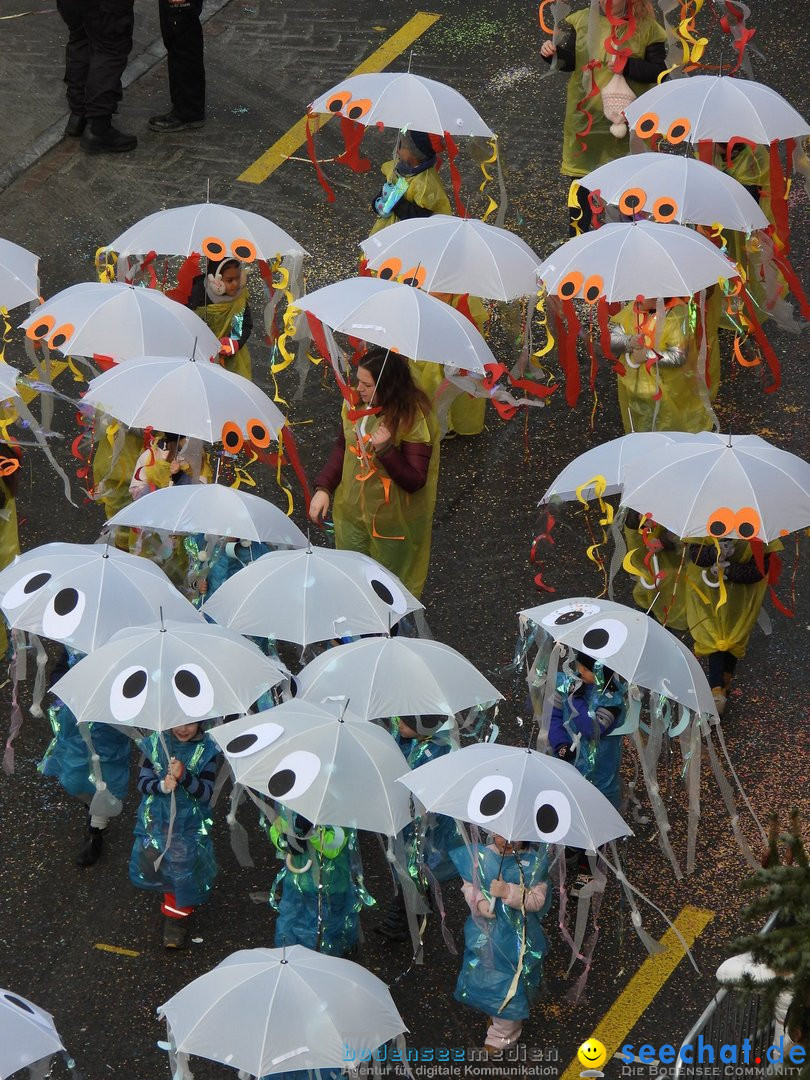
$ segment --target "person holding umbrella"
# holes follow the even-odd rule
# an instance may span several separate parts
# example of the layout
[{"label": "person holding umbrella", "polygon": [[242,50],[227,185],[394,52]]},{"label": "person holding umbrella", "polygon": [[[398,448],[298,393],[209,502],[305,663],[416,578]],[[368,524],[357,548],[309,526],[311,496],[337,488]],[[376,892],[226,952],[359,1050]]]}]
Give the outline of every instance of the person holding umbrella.
[{"label": "person holding umbrella", "polygon": [[193,279],[187,306],[205,321],[220,341],[219,359],[225,368],[248,379],[252,376],[251,359],[247,344],[252,332],[253,322],[248,296],[246,268],[236,258],[226,258],[219,261],[208,259],[206,276],[199,275]]},{"label": "person holding umbrella", "polygon": [[428,133],[420,131],[406,131],[399,134],[395,160],[386,162],[382,167],[385,183],[372,203],[372,207],[378,218],[371,231],[372,235],[394,222],[420,217],[429,217],[435,213],[452,215],[452,207],[437,170],[437,155]]}]

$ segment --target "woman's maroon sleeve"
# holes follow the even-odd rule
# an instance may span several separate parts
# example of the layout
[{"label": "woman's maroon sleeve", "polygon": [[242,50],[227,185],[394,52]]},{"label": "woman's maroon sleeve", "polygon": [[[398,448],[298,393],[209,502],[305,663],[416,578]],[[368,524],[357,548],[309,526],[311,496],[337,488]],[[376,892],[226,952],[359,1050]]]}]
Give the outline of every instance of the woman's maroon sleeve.
[{"label": "woman's maroon sleeve", "polygon": [[315,489],[322,488],[333,494],[341,482],[346,446],[344,431],[341,429],[326,464],[315,478]]},{"label": "woman's maroon sleeve", "polygon": [[386,470],[393,481],[407,493],[414,493],[424,487],[427,481],[430,462],[433,448],[431,444],[403,442],[398,446],[392,446],[380,456]]}]

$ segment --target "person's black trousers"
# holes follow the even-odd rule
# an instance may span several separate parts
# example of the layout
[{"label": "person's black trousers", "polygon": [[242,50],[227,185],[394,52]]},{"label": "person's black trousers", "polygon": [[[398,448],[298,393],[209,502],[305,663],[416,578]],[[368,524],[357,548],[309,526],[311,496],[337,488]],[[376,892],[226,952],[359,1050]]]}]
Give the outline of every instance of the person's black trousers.
[{"label": "person's black trousers", "polygon": [[160,27],[164,44],[168,54],[169,89],[173,112],[182,120],[202,120],[205,116],[205,81],[203,33],[200,17],[204,0],[183,0],[176,2],[169,0],[159,0]]},{"label": "person's black trousers", "polygon": [[69,31],[66,53],[65,81],[67,85],[66,96],[71,112],[90,118],[107,117],[115,113],[122,96],[121,79],[132,47],[134,18],[134,0],[57,0],[57,8]]}]

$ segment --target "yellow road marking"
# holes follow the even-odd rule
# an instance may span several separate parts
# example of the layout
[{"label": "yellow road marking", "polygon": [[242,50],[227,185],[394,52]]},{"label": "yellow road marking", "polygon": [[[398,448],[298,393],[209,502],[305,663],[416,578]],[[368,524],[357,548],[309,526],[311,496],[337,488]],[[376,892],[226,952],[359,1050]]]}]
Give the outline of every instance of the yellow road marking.
[{"label": "yellow road marking", "polygon": [[[660,940],[665,951],[647,957],[593,1031],[582,1033],[583,1041],[591,1036],[604,1044],[609,1062],[641,1016],[670,977],[685,954],[683,947],[672,929],[668,929]],[[690,947],[714,916],[714,912],[686,905],[679,914],[674,924]],[[578,1080],[582,1067],[575,1057],[562,1075],[561,1080]]]},{"label": "yellow road marking", "polygon": [[[383,71],[393,59],[402,53],[431,27],[442,16],[426,12],[418,12],[350,73],[349,77],[358,74]],[[257,159],[238,177],[239,181],[257,184],[264,182],[279,166],[304,145],[306,137],[306,117],[302,117],[279,139]],[[322,116],[321,126],[330,120],[332,116]]]},{"label": "yellow road marking", "polygon": [[137,957],[141,954],[139,952],[124,948],[102,943],[96,943],[93,947],[99,950],[129,957]]}]

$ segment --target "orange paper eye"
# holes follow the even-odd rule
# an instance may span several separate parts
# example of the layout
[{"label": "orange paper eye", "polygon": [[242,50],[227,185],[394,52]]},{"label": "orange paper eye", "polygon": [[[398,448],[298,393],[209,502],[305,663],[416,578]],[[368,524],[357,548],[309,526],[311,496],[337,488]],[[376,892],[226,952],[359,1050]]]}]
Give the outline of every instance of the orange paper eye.
[{"label": "orange paper eye", "polygon": [[236,258],[245,263],[252,263],[256,258],[256,247],[247,239],[240,238],[233,241],[231,248],[231,252]]},{"label": "orange paper eye", "polygon": [[20,460],[16,458],[4,457],[0,457],[0,477],[6,477],[11,475],[20,468]]},{"label": "orange paper eye", "polygon": [[43,315],[26,330],[26,336],[32,340],[38,340],[47,336],[52,330],[55,324],[55,319],[49,315]]},{"label": "orange paper eye", "polygon": [[389,280],[397,278],[401,272],[402,268],[402,263],[400,259],[394,257],[388,259],[379,266],[377,273],[379,278]]},{"label": "orange paper eye", "polygon": [[672,144],[677,144],[683,141],[688,135],[691,129],[690,121],[686,118],[677,118],[669,127],[666,134],[666,140]]},{"label": "orange paper eye", "polygon": [[641,116],[636,123],[634,131],[640,138],[647,139],[651,137],[657,130],[659,123],[659,118],[657,114],[649,112]]},{"label": "orange paper eye", "polygon": [[400,280],[403,284],[412,286],[420,289],[424,284],[426,277],[425,267],[417,266],[411,268],[404,272]]},{"label": "orange paper eye", "polygon": [[369,112],[372,106],[372,102],[367,99],[358,99],[352,101],[346,110],[346,114],[351,120],[358,121]]},{"label": "orange paper eye", "polygon": [[604,283],[602,277],[598,275],[591,275],[585,282],[583,286],[583,297],[586,302],[590,304],[595,304],[604,293]]},{"label": "orange paper eye", "polygon": [[266,448],[270,445],[271,435],[266,425],[263,421],[254,418],[248,420],[246,427],[247,435],[248,440],[257,448],[262,449]]},{"label": "orange paper eye", "polygon": [[660,223],[668,223],[674,220],[678,212],[678,207],[676,202],[672,199],[668,197],[660,197],[654,204],[652,210],[653,218]]},{"label": "orange paper eye", "polygon": [[230,453],[235,454],[240,452],[244,444],[244,439],[241,431],[238,425],[233,422],[226,422],[223,426],[221,436],[221,440],[225,449]]},{"label": "orange paper eye", "polygon": [[625,215],[632,216],[638,214],[642,209],[646,202],[647,196],[646,192],[640,188],[631,188],[622,193],[619,203],[619,208]]},{"label": "orange paper eye", "polygon": [[66,323],[58,327],[49,338],[48,344],[51,349],[62,349],[65,344],[73,334],[75,329],[74,324]]},{"label": "orange paper eye", "polygon": [[761,529],[761,521],[756,509],[749,507],[745,507],[739,511],[737,517],[736,530],[739,536],[745,540],[749,540],[755,537]]},{"label": "orange paper eye", "polygon": [[573,271],[566,275],[560,282],[557,289],[557,295],[564,300],[571,299],[577,295],[583,283],[583,274],[577,271]]},{"label": "orange paper eye", "polygon": [[713,537],[720,538],[726,536],[735,529],[737,522],[737,516],[729,507],[721,507],[712,514],[708,520],[707,525],[708,534]]},{"label": "orange paper eye", "polygon": [[226,249],[222,240],[215,237],[206,237],[202,243],[202,252],[209,258],[213,260],[220,260],[226,253]]},{"label": "orange paper eye", "polygon": [[351,99],[351,93],[348,91],[340,91],[329,98],[326,103],[326,110],[332,113],[338,113],[342,111]]}]

